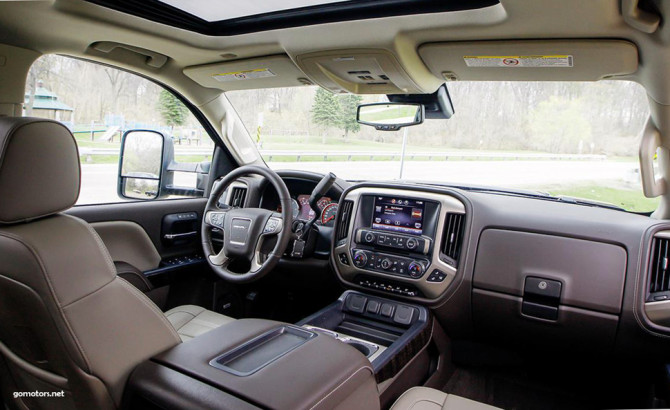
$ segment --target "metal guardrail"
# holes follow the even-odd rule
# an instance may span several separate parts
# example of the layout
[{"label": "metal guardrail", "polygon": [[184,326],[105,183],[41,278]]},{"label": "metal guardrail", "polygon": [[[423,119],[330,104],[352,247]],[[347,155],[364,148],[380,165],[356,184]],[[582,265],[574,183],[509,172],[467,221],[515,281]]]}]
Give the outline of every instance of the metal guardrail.
[{"label": "metal guardrail", "polygon": [[[419,158],[424,158],[429,160],[438,159],[448,160],[453,159],[469,160],[473,159],[486,160],[530,160],[534,159],[541,160],[607,160],[607,155],[581,154],[561,154],[527,153],[485,152],[466,152],[452,151],[434,152],[430,151],[418,152],[409,152],[405,153],[405,159],[413,160]],[[386,152],[380,151],[376,152],[364,151],[336,151],[326,152],[320,151],[276,150],[260,150],[261,155],[269,161],[278,156],[289,157],[296,157],[296,161],[299,162],[306,157],[316,157],[326,161],[330,158],[346,158],[346,161],[351,161],[354,157],[361,158],[367,158],[372,161],[376,158],[391,158],[391,160],[400,159],[401,154],[397,152]],[[80,157],[88,157],[99,155],[119,155],[119,148],[101,148],[79,147]],[[212,153],[212,148],[177,149],[175,151],[175,155],[201,155],[206,156]]]},{"label": "metal guardrail", "polygon": [[[499,160],[503,159],[514,160],[518,160],[522,159],[527,160],[533,159],[542,160],[607,160],[607,155],[579,154],[559,154],[527,153],[465,152],[453,151],[436,152],[430,151],[418,152],[405,152],[405,159],[413,160],[419,158],[424,158],[429,160],[438,159],[442,159],[446,161],[450,159],[459,159],[463,160],[472,159],[484,159]],[[355,157],[360,157],[367,158],[371,161],[379,157],[395,159],[400,159],[401,153],[380,151],[376,152],[364,151],[333,151],[329,152],[317,151],[299,151],[277,150],[260,150],[261,155],[269,161],[278,156],[296,157],[296,161],[299,162],[305,157],[316,157],[326,161],[330,158],[339,158],[346,157],[346,161],[351,161]]]}]

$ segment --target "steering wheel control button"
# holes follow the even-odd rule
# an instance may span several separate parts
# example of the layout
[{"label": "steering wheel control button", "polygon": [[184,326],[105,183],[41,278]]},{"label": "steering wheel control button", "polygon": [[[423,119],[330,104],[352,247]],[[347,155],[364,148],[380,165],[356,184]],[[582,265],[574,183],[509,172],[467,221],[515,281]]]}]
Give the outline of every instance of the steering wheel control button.
[{"label": "steering wheel control button", "polygon": [[348,296],[346,303],[346,306],[349,311],[356,313],[362,313],[365,311],[365,307],[367,300],[365,296],[354,294]]},{"label": "steering wheel control button", "polygon": [[381,307],[380,314],[385,317],[390,317],[393,315],[394,307],[392,304],[387,303],[383,303]]},{"label": "steering wheel control button", "polygon": [[442,282],[446,279],[447,275],[447,274],[442,272],[438,270],[433,270],[433,272],[428,276],[427,281],[429,282],[433,282],[437,283]]},{"label": "steering wheel control button", "polygon": [[214,226],[219,228],[223,228],[223,226],[225,218],[225,213],[212,212],[209,214],[209,218],[210,224]]},{"label": "steering wheel control button", "polygon": [[403,325],[409,325],[412,321],[414,314],[415,309],[408,306],[402,305],[397,305],[393,319],[394,322]]},{"label": "steering wheel control button", "polygon": [[271,217],[267,222],[265,227],[263,231],[264,234],[273,234],[277,233],[281,230],[282,224],[281,220],[279,218]]}]

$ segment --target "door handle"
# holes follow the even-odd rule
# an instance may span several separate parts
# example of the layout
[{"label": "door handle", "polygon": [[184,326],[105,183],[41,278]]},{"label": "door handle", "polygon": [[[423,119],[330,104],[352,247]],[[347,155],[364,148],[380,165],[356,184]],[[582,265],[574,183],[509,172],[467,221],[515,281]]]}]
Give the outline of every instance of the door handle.
[{"label": "door handle", "polygon": [[169,234],[165,234],[164,237],[166,239],[171,240],[193,236],[197,234],[197,231],[193,231],[189,232],[181,233]]}]

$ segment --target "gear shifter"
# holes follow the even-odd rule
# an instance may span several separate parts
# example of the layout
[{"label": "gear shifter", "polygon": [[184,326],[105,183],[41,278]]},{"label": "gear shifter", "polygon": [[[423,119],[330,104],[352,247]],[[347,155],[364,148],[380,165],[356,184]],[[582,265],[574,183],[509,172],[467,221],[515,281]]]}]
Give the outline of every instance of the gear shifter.
[{"label": "gear shifter", "polygon": [[313,190],[309,199],[309,204],[312,210],[314,210],[314,216],[305,226],[303,232],[308,232],[314,223],[320,216],[319,210],[317,205],[319,200],[324,196],[325,196],[332,186],[337,179],[336,175],[332,173],[327,173],[321,180]]},{"label": "gear shifter", "polygon": [[312,210],[314,210],[314,217],[310,220],[306,222],[302,228],[301,232],[297,232],[297,237],[294,243],[293,249],[291,256],[298,258],[304,257],[305,244],[309,237],[311,229],[315,222],[320,216],[320,214],[317,203],[329,190],[337,179],[336,175],[332,173],[327,173],[321,180],[313,190],[309,199],[309,204]]}]

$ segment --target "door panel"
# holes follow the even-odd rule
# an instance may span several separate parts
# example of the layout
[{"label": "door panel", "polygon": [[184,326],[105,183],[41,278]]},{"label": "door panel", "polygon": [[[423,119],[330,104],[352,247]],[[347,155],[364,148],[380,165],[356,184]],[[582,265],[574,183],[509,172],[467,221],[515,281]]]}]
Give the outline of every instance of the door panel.
[{"label": "door panel", "polygon": [[[68,214],[78,217],[92,224],[109,250],[120,276],[128,280],[147,295],[161,308],[166,310],[179,304],[194,304],[211,308],[215,307],[212,299],[214,278],[209,267],[201,256],[200,223],[207,200],[203,198],[132,202],[96,205],[79,206],[67,211]],[[189,234],[165,238],[165,235],[172,235],[182,233]]]},{"label": "door panel", "polygon": [[[132,202],[109,204],[81,206],[70,209],[67,213],[80,218],[90,223],[118,221],[128,221],[136,223],[144,229],[162,260],[166,260],[176,257],[201,253],[201,247],[199,231],[201,218],[207,201],[207,198],[194,198],[192,199],[177,199],[140,202]],[[166,215],[195,212],[198,219],[196,226],[198,233],[178,241],[164,240],[161,236],[163,229],[163,220]]]},{"label": "door panel", "polygon": [[95,222],[91,224],[103,241],[115,263],[122,262],[131,265],[142,272],[152,270],[158,268],[161,261],[161,257],[147,233],[141,226],[134,222],[124,221],[110,221],[106,222]]}]

